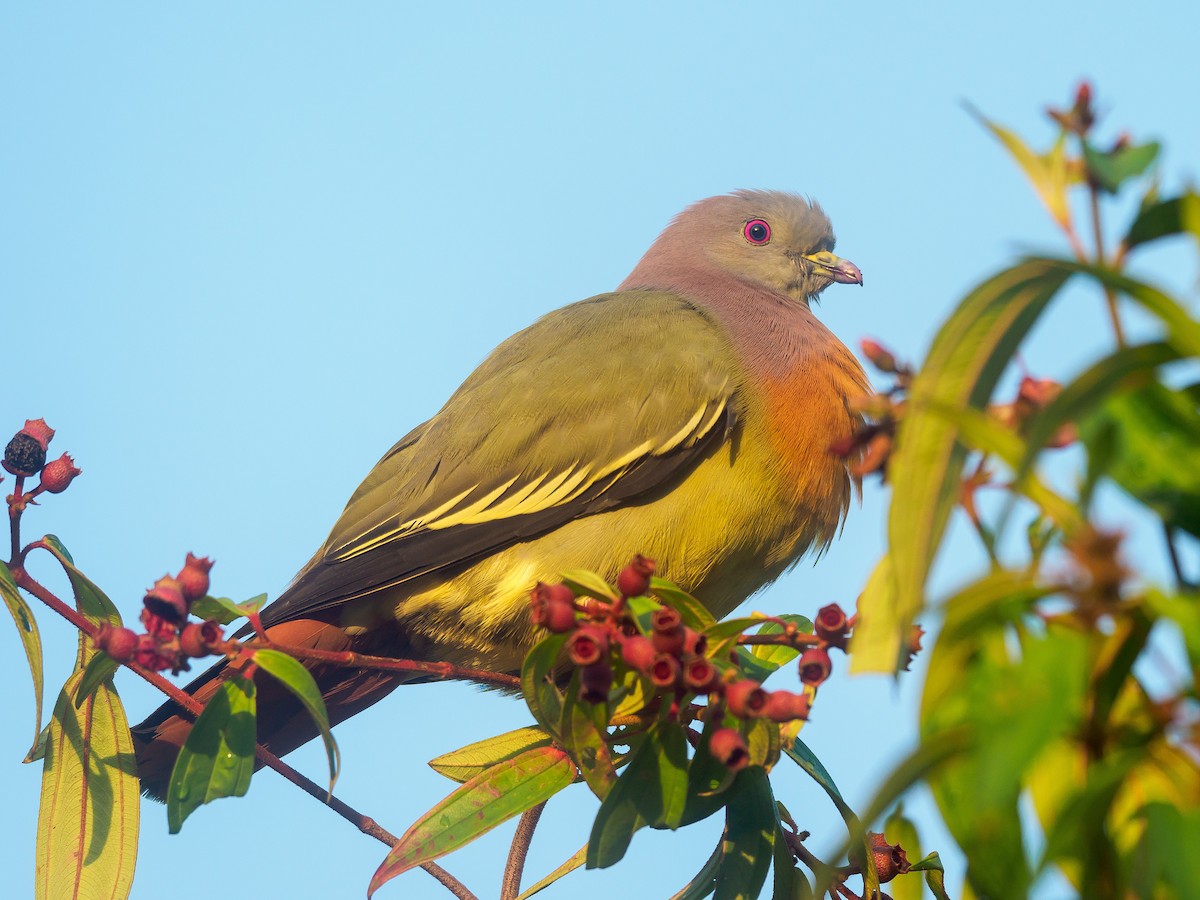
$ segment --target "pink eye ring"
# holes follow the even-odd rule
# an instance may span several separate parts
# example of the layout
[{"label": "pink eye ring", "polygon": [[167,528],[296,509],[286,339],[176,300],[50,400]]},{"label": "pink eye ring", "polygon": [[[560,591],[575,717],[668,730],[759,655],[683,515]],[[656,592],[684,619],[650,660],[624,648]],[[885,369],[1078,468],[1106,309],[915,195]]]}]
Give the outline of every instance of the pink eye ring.
[{"label": "pink eye ring", "polygon": [[746,222],[743,230],[743,234],[747,241],[755,245],[763,245],[769,243],[771,236],[771,230],[769,225],[765,220],[759,219],[753,219]]}]

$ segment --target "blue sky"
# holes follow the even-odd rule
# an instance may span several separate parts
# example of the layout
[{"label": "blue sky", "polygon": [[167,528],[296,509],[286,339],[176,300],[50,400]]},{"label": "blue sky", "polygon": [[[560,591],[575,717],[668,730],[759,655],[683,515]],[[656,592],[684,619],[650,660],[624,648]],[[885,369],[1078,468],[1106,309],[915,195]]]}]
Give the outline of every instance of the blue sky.
[{"label": "blue sky", "polygon": [[[324,536],[350,492],[390,443],[433,412],[494,344],[550,309],[615,287],[672,215],[695,199],[742,187],[794,190],[818,198],[835,223],[841,253],[863,268],[865,288],[829,290],[819,314],[851,346],[868,334],[917,359],[959,295],[1024,249],[1061,245],[1037,202],[962,101],[1046,142],[1043,105],[1065,103],[1081,76],[1095,79],[1106,130],[1162,139],[1167,186],[1197,177],[1200,122],[1194,111],[1200,10],[1193,4],[1021,3],[532,5],[316,3],[10,6],[0,16],[0,289],[5,314],[3,430],[44,415],[86,473],[69,491],[28,513],[27,536],[54,531],[132,620],[144,589],[190,550],[215,557],[214,591],[237,598],[279,592]],[[219,883],[264,897],[360,897],[384,849],[267,772],[244,799],[205,807],[169,838],[163,808],[146,805],[136,896],[208,897]],[[522,705],[460,684],[406,689],[339,730],[345,767],[338,793],[397,833],[451,788],[424,761],[472,740],[527,723]],[[917,682],[838,676],[823,692],[806,735],[851,797],[862,801],[912,737]],[[39,769],[18,764],[28,745],[32,705],[15,636],[0,624],[0,640],[15,674],[0,698],[0,756],[9,766],[0,818],[0,861],[13,897],[30,894]],[[750,605],[761,610],[810,612],[832,600],[850,607],[881,547],[886,493],[872,483],[839,542],[815,567],[804,563]],[[716,822],[675,835],[638,835],[628,861],[609,872],[575,874],[549,897],[666,896],[683,885],[717,841]],[[1067,377],[1106,344],[1100,303],[1084,294],[1064,298],[1025,355],[1038,375]],[[537,878],[583,844],[596,802],[581,790],[550,805],[529,861]],[[781,773],[776,789],[820,847],[837,839],[833,813],[797,773]],[[507,828],[445,863],[483,897],[497,893]],[[1144,273],[1194,298],[1194,257],[1174,251],[1146,258]],[[42,614],[51,698],[71,666],[70,629]],[[157,703],[152,692],[125,675],[117,682],[133,720]],[[965,541],[938,577],[948,587],[982,566]],[[439,896],[425,874],[411,873],[379,896]],[[294,760],[319,778],[322,754],[310,746]],[[1162,568],[1157,545],[1145,543],[1147,565]],[[947,851],[949,839],[931,832],[926,844]]]}]

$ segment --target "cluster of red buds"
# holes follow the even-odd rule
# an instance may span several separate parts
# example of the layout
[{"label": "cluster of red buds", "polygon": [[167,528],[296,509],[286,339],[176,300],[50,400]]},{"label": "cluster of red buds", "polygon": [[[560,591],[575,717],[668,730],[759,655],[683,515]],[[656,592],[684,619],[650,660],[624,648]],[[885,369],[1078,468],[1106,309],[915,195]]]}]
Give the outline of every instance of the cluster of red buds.
[{"label": "cluster of red buds", "polygon": [[95,646],[119,662],[132,662],[154,671],[170,669],[174,675],[189,668],[188,659],[202,657],[224,652],[226,644],[221,626],[215,622],[188,621],[191,604],[208,593],[211,561],[188,553],[184,567],[173,577],[167,575],[159,579],[145,595],[140,619],[145,631],[139,634],[128,628],[102,625],[95,638]]},{"label": "cluster of red buds", "polygon": [[[737,666],[708,656],[708,637],[685,624],[678,610],[665,604],[652,611],[647,634],[641,631],[627,608],[628,599],[650,594],[650,577],[655,571],[654,561],[638,554],[617,578],[618,600],[607,602],[590,597],[578,597],[568,585],[539,583],[531,594],[532,621],[553,633],[568,634],[565,655],[579,673],[579,699],[591,703],[606,702],[614,683],[614,665],[623,666],[642,675],[658,696],[681,708],[689,696],[707,696],[709,708],[724,711],[741,720],[763,718],[780,723],[809,718],[811,693],[795,693],[784,690],[766,691],[758,681],[740,676]],[[817,642],[800,656],[799,672],[803,684],[815,688],[827,679],[831,670],[828,646],[845,647],[850,625],[840,607],[831,604],[820,611],[815,626]],[[709,742],[712,755],[732,770],[742,767],[750,760],[745,739],[736,728],[715,729]]]},{"label": "cluster of red buds", "polygon": [[1081,81],[1076,90],[1072,105],[1069,109],[1062,110],[1052,107],[1046,107],[1046,114],[1066,131],[1085,137],[1097,120],[1093,104],[1092,89],[1090,83],[1086,81]]},{"label": "cluster of red buds", "polygon": [[[1051,379],[1036,379],[1027,375],[1022,378],[1013,402],[990,405],[988,409],[989,414],[1006,426],[1020,433],[1026,432],[1028,425],[1035,415],[1062,391],[1062,385]],[[1046,444],[1047,448],[1058,449],[1068,446],[1076,441],[1079,435],[1074,423],[1067,423],[1060,427]]]},{"label": "cluster of red buds", "polygon": [[892,351],[872,339],[865,338],[859,343],[863,354],[879,372],[895,377],[893,385],[884,391],[855,399],[852,404],[855,413],[862,418],[860,424],[852,434],[840,439],[830,446],[830,452],[846,461],[850,473],[857,479],[877,472],[882,480],[886,480],[888,462],[893,448],[897,423],[904,416],[904,396],[911,384],[913,372],[910,366],[899,362]]},{"label": "cluster of red buds", "polygon": [[41,418],[27,421],[5,447],[2,465],[7,472],[21,479],[40,474],[40,482],[32,491],[10,499],[10,503],[19,502],[22,507],[27,503],[35,502],[33,498],[44,492],[61,494],[81,471],[67,453],[47,463],[48,446],[56,432]]}]

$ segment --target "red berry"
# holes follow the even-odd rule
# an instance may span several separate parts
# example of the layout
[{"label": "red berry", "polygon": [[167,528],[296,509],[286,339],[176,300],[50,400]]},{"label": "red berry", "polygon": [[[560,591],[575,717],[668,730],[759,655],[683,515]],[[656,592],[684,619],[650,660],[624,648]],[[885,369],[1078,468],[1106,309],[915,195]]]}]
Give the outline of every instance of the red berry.
[{"label": "red berry", "polygon": [[639,554],[620,572],[617,581],[617,587],[623,597],[644,596],[649,589],[650,579],[655,570],[655,561]]},{"label": "red berry", "polygon": [[95,646],[106,653],[117,662],[127,662],[133,658],[138,648],[139,642],[139,636],[130,629],[122,627],[116,627],[103,623],[95,637]]},{"label": "red berry", "polygon": [[733,715],[739,718],[753,718],[763,715],[765,705],[767,701],[767,693],[758,682],[749,679],[745,679],[726,685],[725,690],[725,696],[726,704]]},{"label": "red berry", "polygon": [[636,634],[624,637],[621,641],[621,649],[622,659],[631,668],[641,672],[647,672],[655,659],[657,653],[651,640],[643,636]]},{"label": "red berry", "polygon": [[899,844],[889,845],[884,834],[872,832],[868,832],[868,841],[876,872],[880,883],[886,883],[892,880],[897,876],[909,872],[911,868],[906,852]]},{"label": "red berry", "polygon": [[144,597],[144,603],[147,610],[165,620],[178,623],[186,619],[188,612],[188,605],[185,599],[179,581],[169,576],[165,576],[156,582]]},{"label": "red berry", "polygon": [[832,665],[828,651],[822,647],[809,647],[801,656],[799,663],[799,673],[801,681],[805,684],[813,686],[820,685],[829,677]]},{"label": "red berry", "polygon": [[672,688],[677,684],[681,671],[679,661],[672,655],[660,653],[655,657],[650,666],[648,673],[651,682],[660,689]]},{"label": "red berry", "polygon": [[814,631],[817,636],[831,645],[844,649],[849,626],[847,616],[838,604],[829,604],[819,610],[814,621]]},{"label": "red berry", "polygon": [[201,623],[193,622],[186,625],[179,634],[179,646],[183,653],[190,657],[204,657],[216,652],[223,641],[223,633],[221,627],[215,622],[208,621]]},{"label": "red berry", "polygon": [[61,457],[46,464],[40,474],[40,485],[42,489],[50,493],[60,493],[66,489],[74,478],[81,474],[81,470],[74,465],[74,460],[65,452]]},{"label": "red berry", "polygon": [[769,693],[763,711],[764,717],[776,722],[783,723],[798,719],[807,719],[810,711],[810,700],[806,694],[797,694],[782,690]]},{"label": "red berry", "polygon": [[608,651],[609,639],[607,631],[599,626],[589,625],[577,629],[567,641],[567,653],[572,662],[577,666],[585,667],[594,665],[602,660]]},{"label": "red berry", "polygon": [[210,583],[209,574],[214,562],[206,557],[197,557],[189,552],[186,557],[185,565],[176,577],[179,584],[185,600],[191,602],[207,595]]},{"label": "red berry", "polygon": [[716,760],[731,770],[735,771],[746,766],[749,761],[749,753],[745,739],[737,730],[730,728],[722,728],[715,731],[710,738],[709,751]]},{"label": "red berry", "polygon": [[699,694],[705,694],[715,690],[720,681],[720,676],[718,671],[711,661],[702,656],[693,656],[685,660],[682,669],[683,682],[689,690]]},{"label": "red berry", "polygon": [[654,611],[651,617],[652,639],[656,649],[661,653],[677,654],[683,651],[686,635],[680,614],[675,610],[669,607],[663,607]]}]

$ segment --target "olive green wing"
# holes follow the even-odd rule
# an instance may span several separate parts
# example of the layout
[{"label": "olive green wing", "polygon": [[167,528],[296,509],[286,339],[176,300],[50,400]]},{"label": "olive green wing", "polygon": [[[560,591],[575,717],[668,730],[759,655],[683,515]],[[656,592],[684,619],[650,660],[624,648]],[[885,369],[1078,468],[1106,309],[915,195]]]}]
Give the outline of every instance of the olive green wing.
[{"label": "olive green wing", "polygon": [[432,419],[415,429],[385,455],[354,494],[321,551],[263,617],[267,624],[305,616],[432,572],[451,573],[503,548],[544,534],[576,518],[647,499],[670,488],[728,440],[738,418],[743,376],[725,335],[712,319],[678,296],[651,291],[629,291],[601,296],[558,310],[503,343],[488,357]]}]

